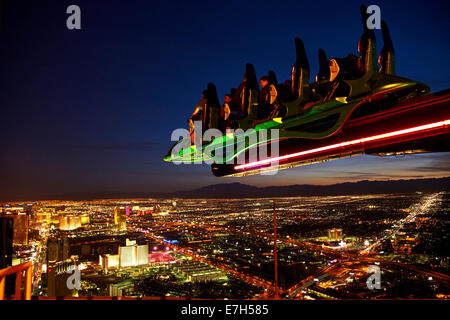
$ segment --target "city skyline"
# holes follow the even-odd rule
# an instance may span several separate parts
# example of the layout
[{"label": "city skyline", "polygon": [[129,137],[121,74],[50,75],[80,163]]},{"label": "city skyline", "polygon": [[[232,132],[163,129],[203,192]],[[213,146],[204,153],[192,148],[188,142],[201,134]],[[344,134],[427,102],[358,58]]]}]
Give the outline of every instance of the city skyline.
[{"label": "city skyline", "polygon": [[37,195],[33,197],[23,197],[16,195],[4,197],[0,197],[0,203],[26,203],[41,200],[45,201],[49,200],[74,201],[86,201],[106,199],[135,199],[153,198],[157,199],[176,198],[214,198],[218,199],[227,198],[270,198],[274,197],[311,196],[319,196],[381,194],[387,191],[397,193],[430,192],[449,189],[450,177],[434,178],[420,176],[412,179],[403,179],[403,178],[383,180],[373,180],[369,179],[323,185],[319,184],[299,184],[256,186],[239,182],[218,183],[184,190],[180,189],[176,191],[164,192],[165,191],[155,192],[138,191],[136,192],[123,192],[111,190],[96,192],[90,192],[86,191],[82,192],[46,194]]},{"label": "city skyline", "polygon": [[[448,247],[448,209],[450,193],[436,192],[391,193],[366,195],[325,196],[215,200],[210,199],[103,199],[88,201],[42,201],[29,203],[25,206],[0,205],[0,223],[19,216],[17,224],[29,223],[26,228],[15,226],[13,251],[4,257],[15,265],[29,261],[33,263],[32,296],[39,300],[63,298],[158,298],[248,299],[255,300],[276,299],[280,297],[286,300],[385,299],[449,299],[450,285]],[[276,209],[278,282],[274,278],[273,218]],[[79,275],[73,286],[68,285],[73,269],[78,269]],[[372,270],[378,270],[381,276],[379,284],[371,281]]]}]

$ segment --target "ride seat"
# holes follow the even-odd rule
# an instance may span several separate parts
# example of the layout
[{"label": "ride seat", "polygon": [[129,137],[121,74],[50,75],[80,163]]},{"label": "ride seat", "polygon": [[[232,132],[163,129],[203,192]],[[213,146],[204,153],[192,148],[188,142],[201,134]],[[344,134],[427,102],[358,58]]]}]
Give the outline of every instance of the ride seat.
[{"label": "ride seat", "polygon": [[361,14],[364,31],[358,43],[358,51],[359,55],[358,66],[359,71],[364,75],[369,75],[371,76],[376,75],[377,71],[376,46],[376,41],[375,34],[373,30],[368,29],[366,22],[369,16],[366,11],[366,7],[361,5]]},{"label": "ride seat", "polygon": [[[358,50],[359,56],[353,64],[355,70],[354,75],[351,71],[346,74],[340,75],[349,91],[350,92],[346,96],[351,98],[366,95],[371,89],[376,79],[378,72],[376,50],[376,42],[375,35],[373,30],[368,29],[366,22],[369,17],[366,11],[367,10],[365,6],[361,6],[360,10],[364,31],[358,43]],[[355,56],[351,55],[347,58],[348,62],[352,61]],[[343,90],[347,92],[347,89]]]},{"label": "ride seat", "polygon": [[278,85],[277,76],[276,78],[276,73],[272,70],[271,69],[268,73],[269,83],[269,85],[272,85],[277,86]]},{"label": "ride seat", "polygon": [[244,129],[244,130],[250,127],[252,122],[257,119],[258,113],[259,91],[259,87],[258,82],[256,77],[256,73],[253,65],[247,62],[246,67],[246,71],[244,75],[244,80],[234,95],[236,98],[239,94],[242,115],[245,115],[244,118],[238,120],[240,128]]},{"label": "ride seat", "polygon": [[382,49],[378,58],[378,62],[380,67],[378,73],[380,74],[395,75],[396,71],[395,70],[395,53],[389,30],[387,25],[385,21],[381,21],[381,26],[384,44]]},{"label": "ride seat", "polygon": [[311,86],[311,99],[314,101],[320,101],[326,96],[330,89],[330,73],[331,75],[330,69],[336,68],[339,69],[339,67],[337,64],[333,65],[334,60],[328,61],[325,51],[323,49],[319,49],[318,52],[319,67],[319,71],[315,78],[315,82]]},{"label": "ride seat", "polygon": [[215,85],[209,82],[207,92],[207,102],[204,111],[203,124],[204,130],[211,128],[219,128],[220,114],[220,103],[217,95],[217,91]]},{"label": "ride seat", "polygon": [[255,70],[253,65],[247,62],[246,67],[246,74],[247,80],[243,90],[242,105],[243,111],[247,114],[247,118],[252,119],[257,119],[257,109],[259,101],[259,87],[257,79]]},{"label": "ride seat", "polygon": [[315,82],[317,83],[328,82],[330,79],[330,69],[328,60],[325,52],[323,49],[319,49],[318,52],[319,67],[319,71],[317,75],[316,74]]},{"label": "ride seat", "polygon": [[306,54],[303,42],[300,38],[295,38],[296,54],[296,62],[292,68],[291,75],[291,96],[294,101],[291,103],[286,103],[287,110],[286,115],[288,117],[297,115],[301,111],[300,109],[302,102],[306,101],[309,94],[309,88],[310,68],[308,60]]}]

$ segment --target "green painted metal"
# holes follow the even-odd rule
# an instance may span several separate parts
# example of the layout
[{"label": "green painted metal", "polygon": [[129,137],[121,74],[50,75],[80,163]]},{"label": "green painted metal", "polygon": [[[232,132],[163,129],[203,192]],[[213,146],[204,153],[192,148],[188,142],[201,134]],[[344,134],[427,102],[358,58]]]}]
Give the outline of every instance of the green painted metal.
[{"label": "green painted metal", "polygon": [[[375,95],[389,94],[398,90],[408,88],[412,88],[420,84],[411,80],[391,75],[377,75],[372,83],[372,88],[368,89],[366,86],[368,79],[345,81],[352,87],[351,96],[347,97],[342,97],[313,106],[305,113],[283,119],[274,119],[258,124],[253,128],[233,134],[224,135],[213,139],[210,143],[205,143],[197,149],[196,146],[191,146],[189,141],[181,140],[175,144],[169,152],[169,154],[164,157],[164,161],[173,162],[191,162],[210,161],[226,163],[232,160],[245,151],[260,144],[274,141],[270,134],[264,139],[259,137],[259,132],[262,130],[278,129],[279,136],[274,139],[295,138],[320,139],[326,138],[338,132],[342,127],[350,115],[360,106],[369,101]],[[327,128],[318,132],[314,132],[298,129],[319,121],[329,119],[333,123]],[[171,151],[185,141],[187,146],[180,149],[178,153],[174,155]],[[231,148],[233,145],[233,152],[227,154],[223,151],[228,147]],[[361,97],[351,99],[352,93]],[[221,158],[216,155],[221,152],[225,154]]]}]

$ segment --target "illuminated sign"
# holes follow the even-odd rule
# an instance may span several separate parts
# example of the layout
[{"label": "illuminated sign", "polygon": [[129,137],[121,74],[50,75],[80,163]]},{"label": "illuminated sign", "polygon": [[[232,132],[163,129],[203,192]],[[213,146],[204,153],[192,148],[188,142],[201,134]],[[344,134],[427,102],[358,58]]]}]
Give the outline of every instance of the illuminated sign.
[{"label": "illuminated sign", "polygon": [[164,242],[172,244],[177,243],[178,243],[178,240],[171,240],[163,239]]}]

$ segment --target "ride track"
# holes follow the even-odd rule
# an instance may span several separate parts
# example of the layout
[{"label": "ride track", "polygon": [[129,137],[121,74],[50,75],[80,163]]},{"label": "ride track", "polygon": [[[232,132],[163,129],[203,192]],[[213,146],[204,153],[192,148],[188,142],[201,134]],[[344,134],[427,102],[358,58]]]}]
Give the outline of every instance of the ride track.
[{"label": "ride track", "polygon": [[[319,140],[315,139],[289,138],[278,141],[281,155],[243,164],[212,164],[212,170],[215,175],[232,177],[252,175],[268,171],[279,170],[363,154],[383,156],[432,152],[450,152],[450,90],[445,90],[440,92],[411,99],[399,104],[394,108],[366,116],[348,120],[346,124],[335,134],[328,138]],[[250,148],[247,153],[253,152]]]}]

